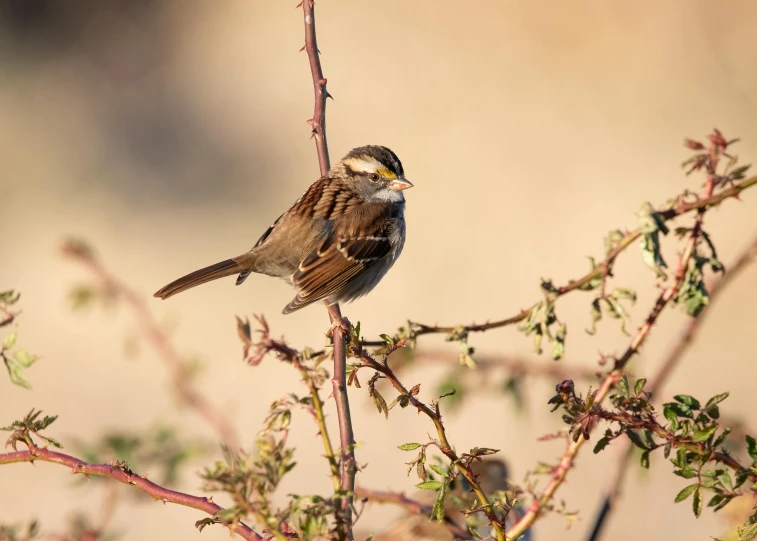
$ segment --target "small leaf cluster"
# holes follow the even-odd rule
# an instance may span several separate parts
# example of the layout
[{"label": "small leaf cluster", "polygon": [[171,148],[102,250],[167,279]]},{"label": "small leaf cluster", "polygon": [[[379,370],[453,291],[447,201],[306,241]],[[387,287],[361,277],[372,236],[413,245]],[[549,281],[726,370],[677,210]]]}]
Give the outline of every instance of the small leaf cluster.
[{"label": "small leaf cluster", "polygon": [[[2,357],[9,375],[11,382],[17,385],[28,389],[31,388],[31,384],[24,376],[24,370],[32,366],[38,359],[38,357],[30,353],[25,349],[17,347],[18,331],[14,330],[3,337],[0,343],[0,357]],[[10,307],[18,302],[20,298],[20,294],[13,290],[0,292],[0,312],[7,316],[0,321],[0,327],[8,325],[14,321],[17,314],[10,311]]]},{"label": "small leaf cluster", "polygon": [[[418,450],[417,456],[408,463],[408,476],[414,471],[418,479],[417,488],[436,492],[430,518],[442,523],[446,518],[445,501],[449,499],[453,507],[463,513],[469,533],[477,538],[485,538],[476,529],[482,522],[474,516],[484,511],[483,507],[472,492],[471,487],[456,464],[444,457],[435,457],[429,462],[427,455],[428,446],[438,445],[434,442],[425,443],[410,442],[397,446],[400,450],[409,452]],[[515,502],[512,491],[499,490],[489,494],[491,505],[485,510],[489,513],[499,510],[503,512],[502,523]],[[498,452],[498,450],[487,448],[474,448],[460,456],[460,462],[472,475],[477,476],[475,464],[482,464],[482,459]],[[483,521],[483,525],[489,520]]]},{"label": "small leaf cluster", "polygon": [[223,460],[217,461],[212,468],[206,468],[201,475],[204,481],[204,490],[228,493],[232,499],[233,504],[215,515],[198,521],[196,525],[200,530],[211,524],[234,524],[252,515],[273,536],[278,539],[300,538],[305,540],[318,538],[329,532],[329,515],[335,514],[334,502],[318,496],[307,496],[289,495],[287,506],[279,508],[274,506],[272,500],[283,479],[296,465],[293,448],[288,447],[287,438],[292,417],[292,408],[298,406],[311,408],[310,396],[300,399],[296,395],[290,394],[272,404],[263,429],[258,435],[255,452],[249,453],[244,451],[234,452],[225,446],[223,452]]},{"label": "small leaf cluster", "polygon": [[43,435],[40,432],[46,429],[56,420],[58,416],[43,416],[41,419],[42,411],[33,409],[22,419],[14,421],[11,425],[4,427],[0,427],[0,430],[12,432],[6,442],[6,446],[11,446],[15,451],[19,442],[26,444],[29,448],[36,447],[36,444],[32,438],[32,435],[43,440],[48,444],[61,449],[62,445],[55,439],[49,436]]},{"label": "small leaf cluster", "polygon": [[[691,317],[697,317],[709,303],[709,293],[706,287],[704,276],[704,267],[709,266],[712,272],[725,273],[725,266],[718,260],[715,248],[709,235],[700,230],[694,252],[689,263],[682,286],[672,302],[682,306],[684,312]],[[690,228],[680,227],[676,229],[676,235],[682,237],[690,232]],[[702,255],[702,244],[706,245],[710,255]]]},{"label": "small leaf cluster", "polygon": [[[676,395],[673,402],[663,404],[663,416],[668,425],[659,424],[659,415],[650,402],[651,396],[645,389],[646,379],[637,379],[632,386],[627,376],[619,378],[615,394],[609,396],[614,409],[606,410],[593,403],[593,392],[584,400],[575,394],[571,381],[561,383],[557,388],[558,393],[550,402],[565,409],[564,421],[570,425],[575,441],[577,433],[588,439],[590,430],[601,420],[608,421],[617,428],[607,428],[595,445],[594,452],[599,453],[616,438],[624,435],[641,451],[640,460],[642,467],[649,468],[651,452],[661,448],[666,459],[672,455],[673,473],[685,479],[695,480],[679,493],[674,501],[679,502],[691,497],[694,514],[698,517],[701,513],[706,492],[710,492],[711,496],[707,505],[718,511],[743,492],[740,488],[748,478],[757,479],[757,470],[741,466],[724,448],[731,429],[721,427],[719,423],[720,413],[719,404],[728,397],[728,392],[715,395],[703,404],[691,395]],[[750,459],[757,460],[757,442],[747,435]],[[713,462],[723,466],[714,468],[710,467]]]},{"label": "small leaf cluster", "polygon": [[638,218],[638,225],[642,235],[640,241],[640,245],[642,253],[642,258],[645,264],[654,271],[657,278],[661,280],[667,279],[667,275],[664,269],[668,268],[661,252],[661,248],[660,235],[667,235],[669,230],[660,214],[654,210],[653,204],[645,202],[637,214]]},{"label": "small leaf cluster", "polygon": [[533,350],[540,355],[543,351],[542,345],[545,338],[552,344],[552,358],[558,360],[563,357],[565,349],[565,342],[567,334],[567,327],[565,323],[560,322],[555,312],[555,304],[558,292],[552,281],[541,279],[541,289],[544,295],[544,300],[537,302],[529,309],[525,319],[518,325],[518,330],[528,336],[533,336]]}]

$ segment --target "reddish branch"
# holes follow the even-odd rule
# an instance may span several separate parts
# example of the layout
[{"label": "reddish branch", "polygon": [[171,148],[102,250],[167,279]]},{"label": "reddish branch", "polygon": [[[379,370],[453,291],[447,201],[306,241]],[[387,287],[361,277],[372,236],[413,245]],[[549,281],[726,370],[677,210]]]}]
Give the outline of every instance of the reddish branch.
[{"label": "reddish branch", "polygon": [[[593,382],[597,381],[598,371],[587,367],[575,366],[566,366],[566,362],[544,362],[530,356],[485,354],[475,353],[476,368],[482,370],[494,370],[503,369],[508,371],[512,377],[528,376],[539,377],[556,380],[573,379]],[[419,349],[411,353],[413,362],[432,364],[438,365],[439,363],[454,364],[459,364],[459,358],[447,351],[430,349]]]},{"label": "reddish branch", "polygon": [[171,344],[166,334],[163,332],[142,298],[132,289],[109,272],[93,255],[86,247],[74,241],[67,241],[62,248],[63,253],[83,265],[96,276],[105,291],[123,299],[133,311],[138,325],[143,335],[154,348],[167,368],[182,401],[208,422],[218,433],[224,442],[234,449],[239,448],[239,440],[236,430],[223,412],[219,410],[196,388],[191,374],[186,364]]},{"label": "reddish branch", "polygon": [[[695,338],[702,327],[711,310],[712,305],[726,287],[751,263],[757,259],[757,234],[748,245],[744,248],[730,265],[726,267],[726,273],[712,280],[708,287],[710,302],[696,318],[690,318],[684,326],[667,354],[645,387],[652,397],[656,396],[663,387],[671,374],[693,343]],[[598,541],[601,537],[601,533],[620,497],[628,469],[632,447],[630,440],[624,440],[617,451],[616,467],[606,490],[604,498],[590,535],[588,541]]]},{"label": "reddish branch", "polygon": [[[757,183],[757,175],[732,185],[716,194],[707,195],[693,202],[686,202],[680,201],[656,213],[662,220],[668,221],[687,213],[695,211],[700,212],[717,205],[726,199],[733,197],[737,198],[741,192]],[[606,268],[611,268],[617,257],[642,235],[641,229],[638,228],[626,234],[619,242],[594,269],[578,279],[569,281],[566,285],[556,288],[555,296],[559,297],[587,285],[594,280],[604,276]],[[529,310],[521,310],[517,314],[505,319],[479,324],[472,324],[460,326],[447,326],[429,325],[413,322],[411,324],[415,331],[416,336],[435,333],[472,332],[482,332],[519,323],[529,315]]]},{"label": "reddish branch", "polygon": [[[352,539],[352,507],[356,468],[354,453],[354,438],[351,420],[346,381],[346,331],[344,327],[339,305],[328,306],[330,321],[333,327],[334,361],[333,394],[336,404],[340,435],[341,459],[340,492],[342,492],[341,505],[341,512],[337,518],[341,525],[339,532],[341,537]],[[303,0],[301,4],[303,11],[305,27],[305,50],[308,56],[314,91],[314,108],[313,117],[308,121],[312,129],[312,135],[315,140],[321,175],[326,175],[330,167],[330,163],[325,128],[325,118],[326,100],[329,95],[326,89],[326,80],[322,71],[316,35],[314,5],[313,0]]]},{"label": "reddish branch", "polygon": [[[626,365],[645,342],[663,310],[678,293],[683,284],[701,232],[704,214],[709,204],[696,206],[698,213],[684,250],[679,259],[672,284],[663,290],[656,301],[645,322],[638,331],[625,351],[615,362],[613,370],[607,375],[597,392],[594,403],[599,406],[606,399],[621,376]],[[565,479],[579,451],[587,440],[582,435],[574,442],[569,443],[541,496],[533,500],[527,512],[507,533],[508,538],[517,538],[529,528],[548,504]],[[714,178],[715,161],[707,179],[704,196],[699,202],[713,200]],[[757,177],[755,177],[752,183],[757,183]]]},{"label": "reddish branch", "polygon": [[[375,503],[390,504],[398,506],[413,514],[431,517],[432,511],[432,506],[424,504],[408,497],[403,493],[373,490],[358,487],[355,491],[357,497],[366,499],[370,503]],[[444,525],[455,537],[455,539],[472,539],[470,533],[459,525],[445,514],[444,521]]]},{"label": "reddish branch", "polygon": [[[28,450],[0,454],[0,464],[41,461],[67,466],[73,474],[95,475],[111,478],[128,485],[133,486],[157,500],[167,503],[174,503],[202,511],[212,516],[216,516],[225,509],[213,502],[211,498],[194,496],[162,487],[133,472],[123,465],[117,464],[94,464],[85,462],[72,456],[31,445]],[[264,539],[243,523],[227,525],[231,531],[249,541],[260,541]]]},{"label": "reddish branch", "polygon": [[[379,362],[357,346],[353,346],[352,353],[362,361],[363,366],[368,367],[382,374],[402,396],[407,398],[408,402],[420,412],[424,413],[434,424],[438,438],[433,443],[457,468],[469,483],[479,502],[482,511],[489,520],[496,533],[498,541],[506,541],[503,525],[504,521],[497,517],[491,503],[482,488],[469,464],[462,460],[448,440],[438,402],[430,407],[417,398],[417,387],[409,391],[399,380],[394,372],[386,362]],[[387,356],[394,350],[402,346],[401,342],[387,349]]]}]

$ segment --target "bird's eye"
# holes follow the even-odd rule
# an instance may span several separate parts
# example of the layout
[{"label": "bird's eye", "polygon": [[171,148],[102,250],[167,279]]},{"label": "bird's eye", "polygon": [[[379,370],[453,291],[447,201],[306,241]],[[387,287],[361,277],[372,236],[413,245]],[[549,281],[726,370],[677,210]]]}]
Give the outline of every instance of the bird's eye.
[{"label": "bird's eye", "polygon": [[372,173],[370,176],[371,181],[377,181],[380,179],[380,175],[377,173]]}]

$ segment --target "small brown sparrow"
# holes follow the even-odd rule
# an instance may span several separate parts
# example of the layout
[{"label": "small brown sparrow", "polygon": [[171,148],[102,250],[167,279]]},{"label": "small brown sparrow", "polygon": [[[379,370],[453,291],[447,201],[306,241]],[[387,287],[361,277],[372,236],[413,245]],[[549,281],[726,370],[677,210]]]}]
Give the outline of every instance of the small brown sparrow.
[{"label": "small brown sparrow", "polygon": [[400,255],[405,241],[404,198],[402,191],[413,186],[405,177],[401,162],[390,149],[380,146],[364,146],[352,150],[325,175],[310,186],[294,205],[271,225],[249,252],[196,271],[172,282],[155,293],[155,297],[164,299],[193,287],[218,278],[238,274],[236,285],[241,284],[253,271],[285,279],[296,289],[296,296],[282,311],[286,314],[325,298],[329,304],[357,299],[373,289]]}]

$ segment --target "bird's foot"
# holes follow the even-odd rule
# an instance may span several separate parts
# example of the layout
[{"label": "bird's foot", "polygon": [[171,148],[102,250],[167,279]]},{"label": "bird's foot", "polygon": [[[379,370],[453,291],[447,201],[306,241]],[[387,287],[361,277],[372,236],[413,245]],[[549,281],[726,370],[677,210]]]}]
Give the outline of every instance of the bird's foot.
[{"label": "bird's foot", "polygon": [[341,317],[334,320],[329,329],[325,333],[327,337],[333,337],[334,331],[338,329],[341,329],[343,335],[348,336],[351,334],[353,326],[349,320],[345,317]]}]

